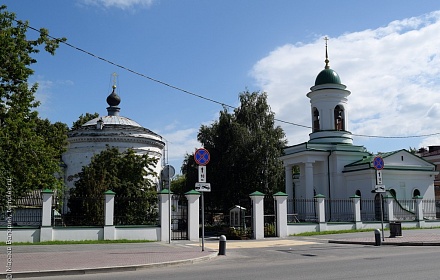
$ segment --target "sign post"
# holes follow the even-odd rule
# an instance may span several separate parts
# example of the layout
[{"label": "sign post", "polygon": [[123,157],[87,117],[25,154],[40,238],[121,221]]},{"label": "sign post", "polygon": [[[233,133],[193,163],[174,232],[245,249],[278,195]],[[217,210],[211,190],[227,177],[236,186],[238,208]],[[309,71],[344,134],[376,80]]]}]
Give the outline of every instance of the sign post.
[{"label": "sign post", "polygon": [[382,176],[382,170],[384,167],[384,161],[382,157],[378,156],[376,156],[373,161],[373,164],[376,171],[376,182],[375,189],[374,191],[380,195],[380,199],[381,219],[382,237],[382,241],[384,241],[384,233],[383,214],[383,197],[382,193],[385,193],[385,186],[383,185]]},{"label": "sign post", "polygon": [[204,217],[204,192],[210,192],[211,190],[210,184],[206,182],[206,166],[210,160],[210,156],[209,151],[203,148],[198,148],[194,154],[194,158],[195,162],[199,165],[198,170],[198,183],[196,183],[195,188],[197,191],[201,192],[202,214],[201,221],[202,219],[202,251],[204,251],[204,236],[205,232],[204,225],[205,218]]}]

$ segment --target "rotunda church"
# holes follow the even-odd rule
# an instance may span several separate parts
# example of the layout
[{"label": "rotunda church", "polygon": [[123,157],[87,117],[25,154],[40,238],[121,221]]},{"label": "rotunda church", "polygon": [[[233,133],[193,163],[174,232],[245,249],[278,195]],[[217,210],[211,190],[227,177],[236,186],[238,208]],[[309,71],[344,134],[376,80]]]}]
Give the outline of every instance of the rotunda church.
[{"label": "rotunda church", "polygon": [[[108,105],[107,110],[108,114],[91,120],[82,125],[79,129],[72,130],[68,134],[68,145],[67,150],[63,155],[63,162],[65,163],[64,174],[64,179],[67,189],[74,187],[74,183],[78,178],[78,173],[81,172],[82,168],[90,163],[93,155],[98,154],[109,147],[116,147],[122,152],[130,148],[140,155],[146,154],[159,159],[154,171],[159,175],[162,167],[163,155],[165,144],[161,136],[148,129],[143,127],[136,122],[126,117],[120,116],[120,109],[119,105],[121,100],[116,91],[116,87],[114,84],[112,93],[107,98]],[[153,181],[157,183],[157,187],[159,187],[159,179],[154,177]]]}]

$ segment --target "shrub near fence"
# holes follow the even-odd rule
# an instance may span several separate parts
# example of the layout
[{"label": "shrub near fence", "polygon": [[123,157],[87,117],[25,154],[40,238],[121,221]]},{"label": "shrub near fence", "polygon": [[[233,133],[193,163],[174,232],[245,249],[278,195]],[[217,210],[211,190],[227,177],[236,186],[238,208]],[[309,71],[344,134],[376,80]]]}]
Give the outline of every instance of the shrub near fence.
[{"label": "shrub near fence", "polygon": [[61,216],[62,224],[66,226],[104,226],[104,201],[105,201],[103,196],[94,197],[94,196],[82,197],[70,196],[67,204],[68,208],[63,209]]},{"label": "shrub near fence", "polygon": [[114,225],[158,225],[158,201],[156,197],[123,197],[115,196],[115,208]]}]

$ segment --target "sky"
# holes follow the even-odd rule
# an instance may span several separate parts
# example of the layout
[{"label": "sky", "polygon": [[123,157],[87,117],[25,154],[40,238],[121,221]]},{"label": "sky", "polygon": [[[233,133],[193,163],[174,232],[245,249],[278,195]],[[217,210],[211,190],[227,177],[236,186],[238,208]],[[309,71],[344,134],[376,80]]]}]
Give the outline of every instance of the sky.
[{"label": "sky", "polygon": [[[353,133],[354,144],[364,146],[373,153],[440,145],[440,4],[435,0],[414,1],[406,0],[332,1],[252,0],[41,0],[2,0],[3,4],[21,20],[27,20],[33,28],[47,28],[52,37],[66,37],[69,45],[61,44],[54,57],[41,51],[36,57],[39,62],[31,67],[36,71],[28,82],[40,84],[36,97],[42,102],[38,110],[41,117],[65,123],[70,127],[82,114],[97,112],[106,116],[106,97],[111,93],[115,72],[117,91],[122,100],[120,104],[121,114],[162,136],[167,144],[166,162],[179,172],[185,155],[192,153],[202,145],[196,140],[200,125],[209,125],[217,120],[223,104],[235,107],[239,105],[238,95],[245,90],[267,92],[269,104],[285,133],[289,146],[309,141],[311,121],[310,103],[306,95],[314,84],[316,76],[325,66],[325,37],[329,37],[328,46],[330,67],[336,71],[351,94],[348,98],[348,130]],[[29,29],[28,38],[36,38],[37,32]]]}]

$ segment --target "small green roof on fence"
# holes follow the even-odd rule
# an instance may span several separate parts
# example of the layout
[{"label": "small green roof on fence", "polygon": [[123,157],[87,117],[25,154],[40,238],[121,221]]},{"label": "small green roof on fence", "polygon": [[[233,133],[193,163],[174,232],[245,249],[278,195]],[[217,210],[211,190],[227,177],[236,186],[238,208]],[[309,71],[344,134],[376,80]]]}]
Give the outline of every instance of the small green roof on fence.
[{"label": "small green roof on fence", "polygon": [[289,196],[285,193],[280,191],[276,193],[275,192],[274,196]]},{"label": "small green roof on fence", "polygon": [[103,193],[106,195],[115,195],[116,193],[111,190],[107,190],[107,191]]},{"label": "small green roof on fence", "polygon": [[200,192],[199,192],[195,190],[192,190],[187,192],[186,191],[185,195],[200,195]]},{"label": "small green roof on fence", "polygon": [[252,193],[248,196],[264,196],[264,194],[258,191],[256,191]]}]

